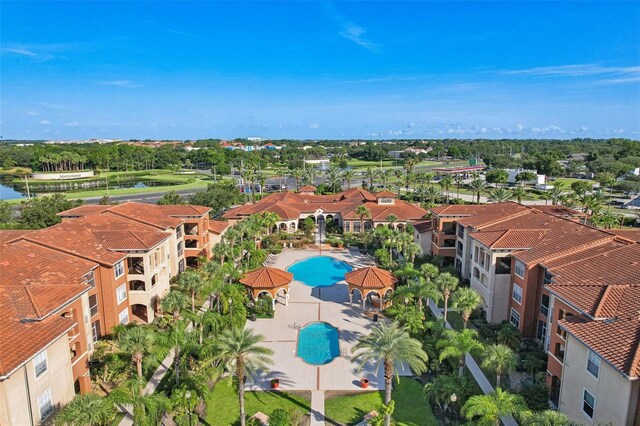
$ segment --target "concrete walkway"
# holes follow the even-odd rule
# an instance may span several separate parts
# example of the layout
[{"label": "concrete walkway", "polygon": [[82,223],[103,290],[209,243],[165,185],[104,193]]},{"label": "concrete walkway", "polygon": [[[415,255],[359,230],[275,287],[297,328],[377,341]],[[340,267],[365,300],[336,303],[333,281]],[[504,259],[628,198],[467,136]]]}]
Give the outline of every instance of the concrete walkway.
[{"label": "concrete walkway", "polygon": [[[468,352],[465,356],[466,365],[472,375],[485,395],[495,392],[495,390],[484,374],[475,360]],[[442,318],[443,314],[443,309],[439,308],[430,298],[429,303],[429,307],[433,313],[437,318]],[[511,415],[500,416],[503,426],[518,426],[518,424]],[[447,321],[445,327],[451,330],[453,329]]]},{"label": "concrete walkway", "polygon": [[325,396],[325,391],[312,391],[311,396],[311,419],[310,426],[324,426],[325,424],[324,410]]}]

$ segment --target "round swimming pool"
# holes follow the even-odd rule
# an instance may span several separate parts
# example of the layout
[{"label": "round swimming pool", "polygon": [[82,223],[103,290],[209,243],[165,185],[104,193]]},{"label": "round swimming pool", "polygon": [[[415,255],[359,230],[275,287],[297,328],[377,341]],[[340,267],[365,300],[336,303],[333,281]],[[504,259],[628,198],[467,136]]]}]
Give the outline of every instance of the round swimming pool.
[{"label": "round swimming pool", "polygon": [[338,329],[325,322],[313,322],[300,329],[298,339],[297,355],[306,362],[313,365],[323,365],[328,363],[340,355],[339,340]]},{"label": "round swimming pool", "polygon": [[353,268],[344,262],[328,256],[314,256],[295,263],[286,270],[293,274],[295,280],[299,281],[308,286],[313,287],[325,287],[330,286],[344,279],[345,274]]}]

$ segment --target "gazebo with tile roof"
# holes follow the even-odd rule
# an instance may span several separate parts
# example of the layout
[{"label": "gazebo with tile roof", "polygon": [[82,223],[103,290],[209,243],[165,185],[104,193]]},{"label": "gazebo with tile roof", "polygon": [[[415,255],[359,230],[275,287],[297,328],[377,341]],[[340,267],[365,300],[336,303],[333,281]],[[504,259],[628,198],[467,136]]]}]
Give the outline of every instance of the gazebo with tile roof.
[{"label": "gazebo with tile roof", "polygon": [[289,286],[293,278],[293,274],[276,268],[266,267],[247,272],[239,281],[249,290],[254,301],[258,299],[261,294],[265,293],[270,295],[272,299],[274,308],[275,308],[275,301],[279,292],[283,290],[285,299],[285,306],[288,306],[289,294]]},{"label": "gazebo with tile roof", "polygon": [[386,270],[375,267],[364,267],[345,274],[345,280],[348,284],[350,305],[352,303],[354,291],[358,291],[361,295],[362,299],[363,311],[365,308],[366,300],[371,293],[375,294],[382,300],[389,292],[393,292],[397,279],[392,273]]}]

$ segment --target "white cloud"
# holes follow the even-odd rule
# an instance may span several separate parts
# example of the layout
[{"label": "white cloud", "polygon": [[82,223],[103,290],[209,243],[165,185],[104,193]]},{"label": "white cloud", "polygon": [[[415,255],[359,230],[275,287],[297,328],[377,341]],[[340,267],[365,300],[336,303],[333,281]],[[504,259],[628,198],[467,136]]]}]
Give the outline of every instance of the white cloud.
[{"label": "white cloud", "polygon": [[354,23],[338,12],[331,3],[324,3],[324,8],[332,19],[339,25],[341,29],[338,33],[341,37],[351,41],[360,46],[372,52],[378,52],[379,46],[364,37],[366,33],[366,29]]},{"label": "white cloud", "polygon": [[408,126],[409,128],[413,128],[417,125],[413,122],[409,122],[411,123],[408,123]]},{"label": "white cloud", "polygon": [[30,111],[29,111],[25,114],[28,116],[34,116],[41,115],[38,112]]},{"label": "white cloud", "polygon": [[321,126],[317,123],[312,123],[308,125],[309,129],[319,129],[320,127]]},{"label": "white cloud", "polygon": [[77,121],[71,121],[73,122],[68,122],[64,124],[65,126],[72,127],[78,126],[81,124]]},{"label": "white cloud", "polygon": [[48,125],[52,123],[48,120],[42,120],[40,123],[40,125]]},{"label": "white cloud", "polygon": [[516,128],[518,132],[519,132],[525,129],[525,126],[524,125],[519,123],[520,124],[517,124]]},{"label": "white cloud", "polygon": [[25,48],[21,47],[11,47],[13,48],[8,48],[2,49],[7,52],[21,55],[31,57],[37,57],[38,55],[34,52]]},{"label": "white cloud", "polygon": [[542,76],[586,76],[606,74],[640,74],[640,66],[622,67],[608,67],[595,64],[570,64],[568,65],[551,66],[539,67],[535,67],[527,69],[502,71],[503,74]]},{"label": "white cloud", "polygon": [[104,85],[120,87],[132,88],[135,87],[140,87],[141,85],[135,83],[129,80],[114,80],[112,81],[104,81],[96,83],[99,85]]}]

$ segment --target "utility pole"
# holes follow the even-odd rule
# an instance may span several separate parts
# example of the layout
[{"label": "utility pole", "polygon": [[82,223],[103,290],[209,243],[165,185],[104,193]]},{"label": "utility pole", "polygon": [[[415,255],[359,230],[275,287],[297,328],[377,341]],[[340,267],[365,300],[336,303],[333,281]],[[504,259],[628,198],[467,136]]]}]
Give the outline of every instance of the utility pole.
[{"label": "utility pole", "polygon": [[28,179],[27,175],[25,173],[25,181],[26,185],[27,197],[28,199],[32,198],[30,196],[30,192],[29,188]]}]

